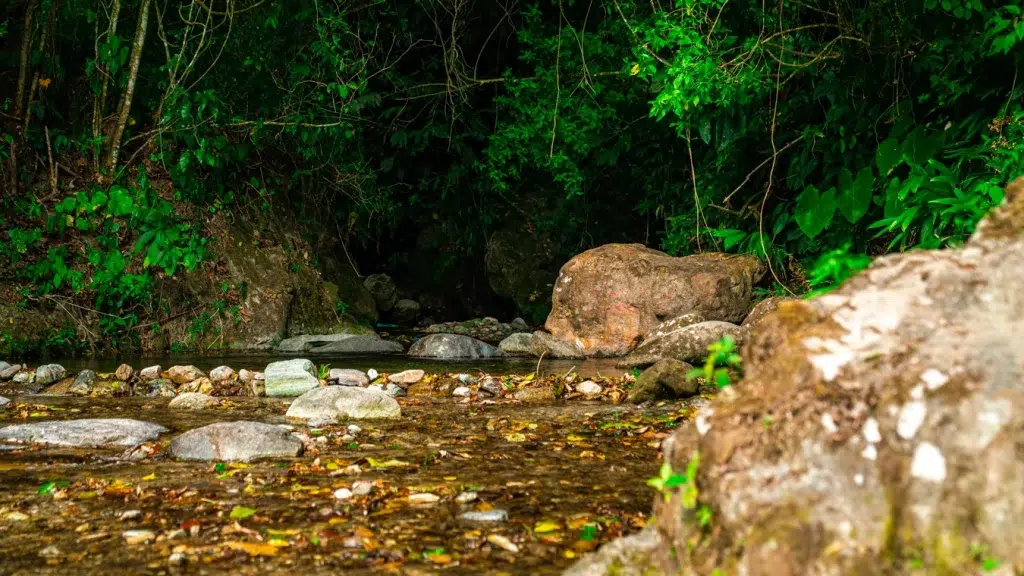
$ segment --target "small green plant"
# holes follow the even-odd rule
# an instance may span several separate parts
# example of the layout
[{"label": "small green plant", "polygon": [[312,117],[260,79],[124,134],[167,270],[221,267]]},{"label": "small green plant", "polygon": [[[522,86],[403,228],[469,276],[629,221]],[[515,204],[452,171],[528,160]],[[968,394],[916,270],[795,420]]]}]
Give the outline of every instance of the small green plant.
[{"label": "small green plant", "polygon": [[847,243],[840,248],[826,252],[817,258],[811,270],[811,276],[808,281],[812,290],[805,296],[808,298],[828,292],[838,287],[850,277],[869,266],[872,258],[864,254],[850,253],[851,244]]},{"label": "small green plant", "polygon": [[326,380],[328,378],[330,370],[330,364],[320,364],[318,367],[318,378],[322,380]]},{"label": "small green plant", "polygon": [[731,384],[730,370],[740,371],[742,367],[742,358],[736,351],[735,340],[728,335],[708,347],[708,354],[703,367],[693,369],[686,375],[687,379],[703,378],[708,382],[713,382],[720,389]]},{"label": "small green plant", "polygon": [[346,313],[349,309],[349,305],[342,301],[337,301],[334,307],[335,311],[338,315],[342,315]]}]

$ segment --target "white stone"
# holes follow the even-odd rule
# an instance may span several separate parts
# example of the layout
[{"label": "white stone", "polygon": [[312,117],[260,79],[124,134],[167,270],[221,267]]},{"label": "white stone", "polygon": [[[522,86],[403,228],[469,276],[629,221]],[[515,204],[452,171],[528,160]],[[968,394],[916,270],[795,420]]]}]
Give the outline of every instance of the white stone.
[{"label": "white stone", "polygon": [[873,444],[881,441],[881,436],[877,420],[873,418],[868,418],[865,422],[862,429],[862,433],[866,441]]},{"label": "white stone", "polygon": [[598,384],[590,380],[586,380],[577,386],[577,391],[583,394],[588,395],[595,395],[603,393],[603,388]]},{"label": "white stone", "polygon": [[912,401],[904,405],[900,411],[897,423],[897,433],[901,438],[909,440],[914,437],[923,423],[927,414],[927,407],[924,401]]},{"label": "white stone", "polygon": [[343,500],[351,498],[353,496],[353,492],[347,488],[340,488],[334,492],[334,496],[336,499]]},{"label": "white stone", "polygon": [[469,388],[464,386],[456,387],[452,392],[452,396],[457,397],[466,397],[470,396],[471,392]]},{"label": "white stone", "polygon": [[695,419],[695,424],[699,435],[703,436],[711,429],[711,425],[708,419],[714,414],[713,409],[708,408],[706,409],[702,409],[697,415]]},{"label": "white stone", "polygon": [[831,414],[826,412],[822,414],[821,422],[826,431],[832,434],[836,433],[839,430]]},{"label": "white stone", "polygon": [[911,465],[911,475],[916,478],[935,483],[940,483],[946,478],[946,465],[945,458],[939,449],[933,444],[926,442],[922,442],[915,450]]},{"label": "white stone", "polygon": [[162,370],[161,366],[158,365],[154,366],[150,366],[142,369],[138,374],[139,378],[142,380],[151,380],[158,379]]},{"label": "white stone", "polygon": [[367,371],[367,376],[370,382],[372,382],[377,379],[379,375],[378,371],[372,368]]},{"label": "white stone", "polygon": [[935,390],[941,387],[948,382],[948,377],[938,370],[934,368],[930,368],[922,373],[921,379],[929,390]]},{"label": "white stone", "polygon": [[866,459],[873,461],[877,459],[877,450],[873,444],[869,444],[861,451],[861,456]]}]

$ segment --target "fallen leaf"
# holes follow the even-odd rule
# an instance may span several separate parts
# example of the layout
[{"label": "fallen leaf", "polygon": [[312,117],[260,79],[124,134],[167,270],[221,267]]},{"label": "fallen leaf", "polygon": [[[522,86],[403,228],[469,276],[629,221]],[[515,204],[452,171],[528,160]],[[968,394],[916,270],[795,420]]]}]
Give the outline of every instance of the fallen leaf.
[{"label": "fallen leaf", "polygon": [[539,533],[545,533],[557,531],[561,529],[561,525],[557,522],[548,520],[537,522],[534,528],[534,532]]},{"label": "fallen leaf", "polygon": [[384,461],[380,461],[373,458],[368,457],[367,460],[371,467],[376,468],[384,468],[395,467],[412,466],[412,464],[395,459]]},{"label": "fallen leaf", "polygon": [[487,536],[487,541],[492,544],[512,553],[518,553],[519,549],[517,545],[513,543],[507,538],[498,534],[492,534]]},{"label": "fallen leaf", "polygon": [[148,475],[141,478],[141,480],[146,481],[152,481],[156,479],[156,473],[152,473]]},{"label": "fallen leaf", "polygon": [[240,506],[235,506],[231,511],[229,516],[231,519],[242,520],[246,519],[254,515],[257,511],[251,508]]},{"label": "fallen leaf", "polygon": [[275,556],[278,552],[278,548],[270,544],[255,543],[247,542],[229,542],[225,545],[231,549],[244,551],[251,556]]}]

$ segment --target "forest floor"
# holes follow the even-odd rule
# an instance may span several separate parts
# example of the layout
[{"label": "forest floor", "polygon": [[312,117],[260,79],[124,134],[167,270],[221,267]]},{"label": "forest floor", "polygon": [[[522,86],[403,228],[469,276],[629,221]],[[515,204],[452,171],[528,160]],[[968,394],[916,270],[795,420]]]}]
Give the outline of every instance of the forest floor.
[{"label": "forest floor", "polygon": [[[488,400],[414,396],[399,398],[403,413],[400,419],[350,422],[314,428],[285,419],[288,399],[231,397],[215,408],[185,412],[168,410],[168,399],[21,396],[0,412],[0,426],[34,421],[91,418],[134,418],[166,426],[171,432],[137,449],[88,449],[33,445],[0,446],[0,565],[4,574],[257,574],[395,573],[410,574],[558,574],[582,555],[619,536],[637,532],[645,525],[655,492],[645,482],[658,471],[660,441],[693,411],[691,402],[665,402],[639,407],[592,400]],[[213,422],[251,420],[291,426],[306,447],[298,458],[245,463],[176,461],[166,453],[172,436]]]}]

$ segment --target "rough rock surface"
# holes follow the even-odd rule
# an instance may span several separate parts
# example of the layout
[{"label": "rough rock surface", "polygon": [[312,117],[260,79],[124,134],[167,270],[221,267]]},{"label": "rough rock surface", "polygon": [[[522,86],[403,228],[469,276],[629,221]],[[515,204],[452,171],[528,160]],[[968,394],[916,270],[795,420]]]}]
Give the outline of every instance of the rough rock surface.
[{"label": "rough rock surface", "polygon": [[237,461],[246,462],[262,458],[286,458],[301,455],[303,447],[302,442],[286,429],[279,426],[259,422],[245,421],[237,421],[212,424],[183,433],[172,440],[170,447],[171,454],[178,459],[208,461]]},{"label": "rough rock surface", "polygon": [[116,418],[118,419],[90,419],[36,422],[10,426],[0,429],[0,439],[4,440],[79,447],[123,446],[133,447],[144,442],[156,439],[160,434],[168,431],[163,426],[137,420]]},{"label": "rough rock surface", "polygon": [[474,359],[503,357],[504,353],[492,346],[479,340],[466,336],[450,334],[431,334],[415,342],[409,349],[408,356],[445,359]]},{"label": "rough rock surface", "polygon": [[169,397],[173,398],[176,394],[176,389],[173,383],[166,379],[159,378],[151,380],[143,380],[135,384],[133,388],[133,395],[147,397]]},{"label": "rough rock surface", "polygon": [[412,369],[392,374],[388,376],[388,381],[395,384],[407,386],[420,382],[425,376],[425,371],[418,369]]},{"label": "rough rock surface", "polygon": [[236,372],[228,366],[219,366],[210,371],[209,378],[214,382],[218,382],[226,380],[235,380],[237,376]]},{"label": "rough rock surface", "polygon": [[373,274],[364,279],[364,285],[376,302],[377,310],[382,313],[387,313],[391,311],[399,300],[398,289],[391,277],[386,274]]},{"label": "rough rock surface", "polygon": [[18,364],[8,365],[8,366],[4,368],[0,368],[0,381],[5,381],[9,380],[22,369],[22,365]]},{"label": "rough rock surface", "polygon": [[776,311],[782,302],[799,300],[798,298],[788,297],[769,297],[755,304],[753,308],[743,321],[741,325],[747,328],[752,328],[761,322],[767,314]]},{"label": "rough rock surface", "polygon": [[169,368],[166,374],[167,378],[176,384],[181,385],[195,381],[206,376],[204,372],[195,366],[189,365],[187,366],[173,366]]},{"label": "rough rock surface", "polygon": [[[678,491],[667,501],[656,499],[654,514],[665,543],[660,548],[664,573],[709,573],[716,567],[730,574],[840,575],[851,574],[973,574],[982,572],[977,550],[1009,567],[1024,565],[1024,421],[1024,295],[1019,286],[1024,260],[1024,178],[1007,187],[1007,203],[985,218],[970,241],[961,249],[911,252],[883,257],[832,293],[804,302],[785,302],[757,326],[744,349],[745,379],[719,396],[664,443],[665,461],[682,471],[696,451],[699,455],[697,507],[684,508]],[[694,511],[708,505],[714,512],[712,535],[701,541]]]},{"label": "rough rock surface", "polygon": [[586,356],[622,356],[634,349],[653,328],[663,321],[692,312],[700,313],[706,320],[741,322],[750,308],[752,286],[764,273],[763,263],[751,256],[708,253],[676,258],[638,244],[608,244],[579,254],[563,266],[555,283],[552,310],[544,327],[559,340],[578,343]]},{"label": "rough rock surface", "polygon": [[656,560],[656,554],[661,544],[659,533],[650,527],[639,533],[607,543],[595,552],[585,556],[564,573],[563,576],[651,576],[663,574]]},{"label": "rough rock surface", "polygon": [[450,322],[432,325],[426,328],[426,332],[433,334],[454,334],[468,336],[492,344],[497,344],[518,330],[516,326],[506,323],[502,323],[492,317],[483,317],[461,322]]},{"label": "rough rock surface", "polygon": [[725,336],[733,337],[738,347],[742,345],[748,334],[747,329],[727,322],[709,321],[682,327],[666,333],[657,333],[616,364],[620,367],[643,367],[652,365],[662,359],[672,358],[686,362],[702,363],[708,354],[708,347]]},{"label": "rough rock surface", "polygon": [[77,396],[87,396],[92,392],[94,384],[97,380],[97,376],[94,371],[87,369],[81,371],[74,379],[67,391],[67,394]]},{"label": "rough rock surface", "polygon": [[312,347],[309,351],[313,353],[371,354],[395,354],[404,352],[404,348],[400,343],[381,339],[376,333],[366,335],[356,335]]},{"label": "rough rock surface", "polygon": [[265,376],[265,391],[267,396],[274,397],[285,397],[298,396],[310,390],[320,386],[313,363],[307,359],[295,359],[283,361],[273,362],[267,366],[264,372]]},{"label": "rough rock surface", "polygon": [[280,352],[302,352],[307,351],[316,346],[321,346],[328,343],[346,339],[354,335],[347,333],[339,333],[335,334],[318,334],[298,335],[283,339],[274,348]]},{"label": "rough rock surface", "polygon": [[64,378],[67,372],[64,367],[58,364],[47,364],[37,368],[35,372],[35,378],[33,384],[41,390],[44,387]]},{"label": "rough rock surface", "polygon": [[160,378],[162,370],[161,366],[157,365],[144,368],[139,371],[138,375],[141,380],[152,380]]},{"label": "rough rock surface", "polygon": [[507,355],[528,355],[532,354],[533,338],[533,334],[527,333],[514,333],[504,339],[499,343],[498,348]]},{"label": "rough rock surface", "polygon": [[583,359],[585,357],[580,346],[575,343],[561,340],[546,332],[541,331],[537,331],[532,334],[531,348],[531,352],[534,356],[552,359]]},{"label": "rough rock surface", "polygon": [[373,419],[396,418],[401,417],[401,411],[397,402],[386,393],[371,389],[342,386],[328,386],[307,392],[293,401],[285,416],[289,418],[327,422],[348,419]]},{"label": "rough rock surface", "polygon": [[121,364],[116,370],[114,375],[115,379],[124,382],[130,380],[134,374],[134,370],[130,365],[126,364]]},{"label": "rough rock surface", "polygon": [[660,360],[640,374],[628,397],[630,402],[638,403],[663,397],[670,398],[687,397],[698,393],[699,385],[696,380],[689,380],[686,376],[693,366],[685,362],[672,358]]},{"label": "rough rock surface", "polygon": [[343,386],[349,386],[364,387],[369,384],[369,379],[365,373],[359,370],[351,369],[340,369],[330,368],[328,379],[330,383]]},{"label": "rough rock surface", "polygon": [[195,392],[190,392],[178,395],[169,402],[168,408],[174,410],[199,410],[211,408],[218,405],[219,401],[215,398],[206,394]]}]

